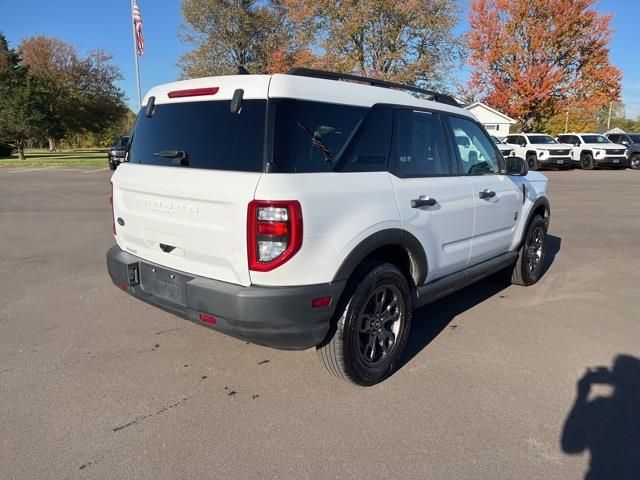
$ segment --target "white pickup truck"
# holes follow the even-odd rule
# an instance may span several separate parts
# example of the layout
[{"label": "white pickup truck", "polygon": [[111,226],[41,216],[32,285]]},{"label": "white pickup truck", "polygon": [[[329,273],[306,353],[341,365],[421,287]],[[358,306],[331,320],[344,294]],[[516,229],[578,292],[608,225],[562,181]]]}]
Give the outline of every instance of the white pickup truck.
[{"label": "white pickup truck", "polygon": [[552,137],[546,134],[532,133],[522,133],[520,134],[513,134],[506,137],[502,142],[513,148],[515,156],[526,159],[529,169],[534,170],[544,167],[556,167],[562,169],[569,169],[573,167],[573,163],[571,160],[571,145],[559,143]]},{"label": "white pickup truck", "polygon": [[603,135],[592,133],[568,133],[557,136],[558,141],[564,143],[571,145],[571,154],[574,164],[579,165],[582,169],[589,170],[598,167],[610,167],[622,169],[626,168],[627,164],[627,147],[624,145],[615,144]]}]

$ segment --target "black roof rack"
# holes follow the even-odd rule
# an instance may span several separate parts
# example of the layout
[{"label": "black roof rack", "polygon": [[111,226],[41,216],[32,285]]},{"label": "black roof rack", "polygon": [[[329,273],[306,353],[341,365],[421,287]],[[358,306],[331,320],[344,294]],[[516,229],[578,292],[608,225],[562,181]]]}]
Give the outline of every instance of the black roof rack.
[{"label": "black roof rack", "polygon": [[366,77],[348,74],[305,68],[294,68],[288,71],[288,74],[292,75],[309,77],[333,80],[342,80],[356,82],[381,87],[409,91],[423,94],[428,96],[434,101],[460,107],[460,105],[452,96],[409,85]]}]

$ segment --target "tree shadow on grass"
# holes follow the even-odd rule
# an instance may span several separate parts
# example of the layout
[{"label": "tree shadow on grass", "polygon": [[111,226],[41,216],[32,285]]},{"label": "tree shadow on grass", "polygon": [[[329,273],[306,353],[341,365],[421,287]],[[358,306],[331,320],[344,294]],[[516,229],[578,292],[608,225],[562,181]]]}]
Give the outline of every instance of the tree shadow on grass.
[{"label": "tree shadow on grass", "polygon": [[[510,286],[509,281],[501,273],[494,276],[489,277],[445,297],[415,311],[413,315],[410,336],[404,354],[400,361],[399,369],[403,367],[424,349],[459,315],[498,294]],[[547,273],[561,248],[561,238],[551,235],[547,235],[545,257],[543,267],[543,276]]]}]

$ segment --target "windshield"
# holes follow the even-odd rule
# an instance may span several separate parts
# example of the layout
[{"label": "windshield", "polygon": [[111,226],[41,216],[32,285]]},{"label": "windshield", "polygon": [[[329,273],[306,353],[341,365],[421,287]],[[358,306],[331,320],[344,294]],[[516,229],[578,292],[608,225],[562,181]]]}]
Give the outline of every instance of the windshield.
[{"label": "windshield", "polygon": [[117,142],[117,146],[124,147],[128,144],[129,140],[129,137],[127,136],[122,136]]},{"label": "windshield", "polygon": [[502,143],[497,137],[490,135],[492,136],[490,136],[493,142],[498,145],[502,145]]},{"label": "windshield", "polygon": [[631,134],[627,136],[630,138],[630,139],[632,143],[640,143],[640,134]]},{"label": "windshield", "polygon": [[146,107],[138,115],[131,141],[129,159],[131,163],[223,170],[259,172],[263,171],[263,153],[266,100],[244,100],[240,114],[230,113],[230,101],[208,101],[186,102],[156,105],[152,116],[146,116]]},{"label": "windshield", "polygon": [[528,137],[531,144],[557,144],[556,140],[550,136],[548,135],[534,135]]},{"label": "windshield", "polygon": [[596,144],[607,144],[612,143],[605,137],[601,135],[581,135],[582,138],[585,143]]}]

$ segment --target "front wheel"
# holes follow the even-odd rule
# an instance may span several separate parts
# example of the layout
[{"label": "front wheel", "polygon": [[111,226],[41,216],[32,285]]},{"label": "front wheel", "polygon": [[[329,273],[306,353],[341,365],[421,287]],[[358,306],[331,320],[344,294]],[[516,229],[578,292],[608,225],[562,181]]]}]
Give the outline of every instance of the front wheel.
[{"label": "front wheel", "polygon": [[349,283],[335,313],[337,320],[327,339],[317,350],[320,359],[330,373],[339,378],[364,386],[375,385],[394,373],[406,345],[411,323],[411,299],[409,285],[403,273],[396,266],[386,263],[366,263],[356,271]]},{"label": "front wheel", "polygon": [[635,153],[637,154],[632,155],[629,160],[629,168],[636,170],[640,170],[640,153]]},{"label": "front wheel", "polygon": [[529,170],[533,170],[534,171],[539,169],[539,165],[537,157],[535,154],[530,154],[526,158]]},{"label": "front wheel", "polygon": [[584,170],[591,170],[594,168],[594,164],[593,157],[591,154],[587,153],[581,157],[581,168]]},{"label": "front wheel", "polygon": [[513,268],[511,279],[512,284],[524,286],[528,286],[536,283],[541,278],[546,249],[545,240],[546,240],[547,224],[543,218],[539,215],[535,215],[531,221],[528,227],[519,252],[518,258]]}]

